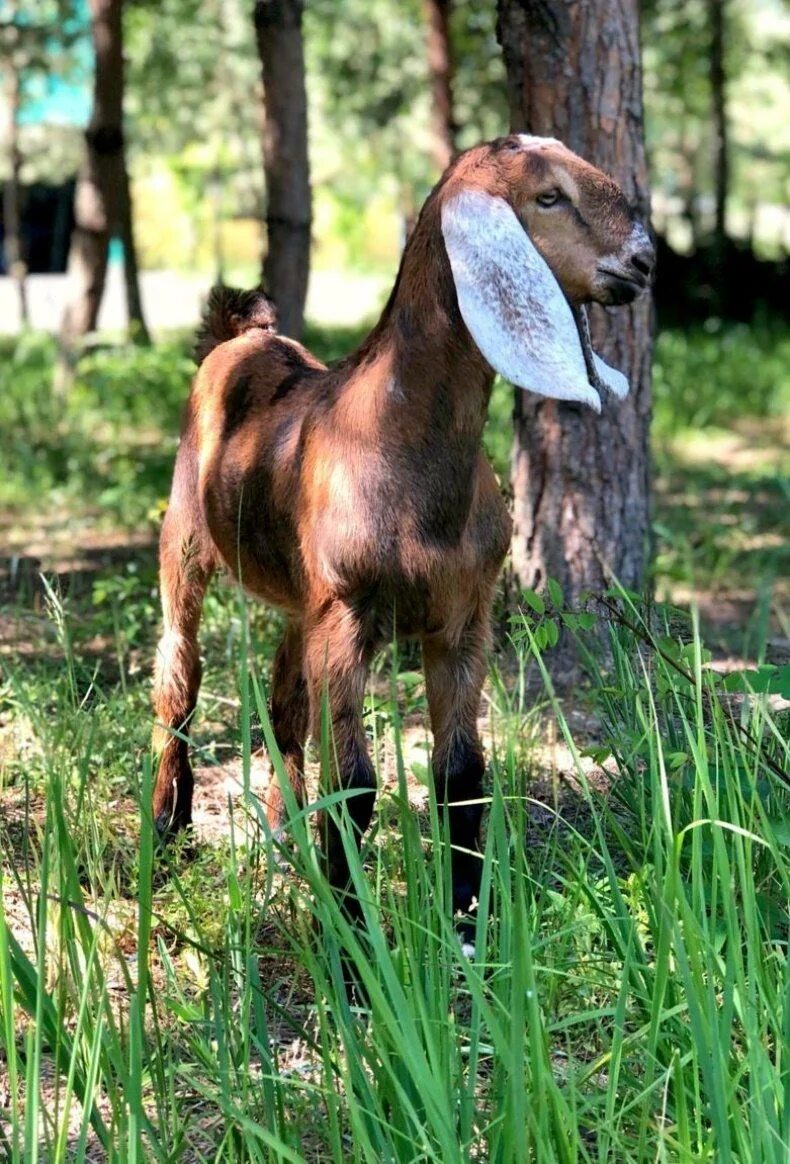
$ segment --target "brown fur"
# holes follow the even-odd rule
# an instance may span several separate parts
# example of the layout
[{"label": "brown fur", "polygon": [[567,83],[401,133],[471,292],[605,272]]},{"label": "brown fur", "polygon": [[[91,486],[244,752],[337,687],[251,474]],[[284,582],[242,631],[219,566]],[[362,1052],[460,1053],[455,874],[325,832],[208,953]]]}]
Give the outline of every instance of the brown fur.
[{"label": "brown fur", "polygon": [[[484,762],[477,721],[495,583],[510,540],[511,520],[480,442],[494,376],[461,320],[440,226],[441,201],[465,185],[507,197],[572,301],[612,301],[597,269],[601,258],[621,250],[634,221],[621,192],[610,180],[559,145],[526,151],[509,137],[461,154],[426,202],[403,257],[397,281],[380,320],[359,350],[329,370],[298,344],[272,333],[269,304],[258,293],[214,292],[198,344],[203,358],[190,396],[161,545],[161,579],[165,627],[155,697],[157,719],[166,731],[154,796],[155,819],[163,832],[190,822],[193,779],[184,742],[200,679],[196,637],[203,595],[212,572],[222,564],[252,593],[284,609],[289,624],[275,662],[271,692],[273,726],[298,803],[303,800],[303,749],[307,730],[316,728],[323,689],[328,691],[340,783],[365,792],[348,800],[350,814],[361,834],[371,818],[375,782],[360,715],[370,656],[394,632],[422,639],[438,789],[450,807],[455,909],[468,910],[479,887],[478,834],[481,808],[461,803],[480,797]],[[342,843],[334,828],[326,826],[328,876],[341,889],[348,878]],[[558,187],[568,201],[549,211],[536,205],[537,193]],[[283,795],[274,788],[267,808],[272,829],[283,824]]]}]

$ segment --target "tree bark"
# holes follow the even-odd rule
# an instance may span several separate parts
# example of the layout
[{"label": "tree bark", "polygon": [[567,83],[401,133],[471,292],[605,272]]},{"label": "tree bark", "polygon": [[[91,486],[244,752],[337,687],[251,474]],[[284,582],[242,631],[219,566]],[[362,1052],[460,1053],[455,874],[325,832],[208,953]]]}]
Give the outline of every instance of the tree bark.
[{"label": "tree bark", "polygon": [[6,93],[8,113],[9,143],[9,175],[4,185],[3,194],[4,247],[6,271],[16,284],[19,301],[21,323],[26,327],[29,323],[29,316],[26,281],[27,271],[22,222],[21,195],[21,175],[22,157],[19,143],[20,77],[19,65],[13,58],[13,53],[9,53],[7,63],[7,86]]},{"label": "tree bark", "polygon": [[144,346],[150,345],[151,339],[145,319],[141,298],[137,252],[134,233],[134,221],[131,185],[127,168],[124,160],[121,176],[122,184],[120,195],[120,220],[119,227],[124,256],[124,277],[130,336],[137,343]]},{"label": "tree bark", "polygon": [[[60,335],[62,352],[71,353],[80,337],[95,329],[105,284],[110,239],[115,232],[123,238],[125,251],[131,241],[131,224],[123,130],[123,84],[122,0],[90,0],[91,24],[94,59],[93,106],[86,134],[86,153],[75,191],[75,223],[68,263],[71,293],[62,321]],[[132,259],[131,272],[127,269],[127,284],[135,283],[128,304],[145,331],[136,276],[136,258]]]},{"label": "tree bark", "polygon": [[307,108],[302,30],[303,0],[256,0],[253,16],[262,71],[264,99],[263,160],[267,199],[266,223],[267,249],[263,264],[263,282],[277,305],[280,331],[294,338],[301,338],[309,271],[311,232],[311,197],[307,137]]},{"label": "tree bark", "polygon": [[[627,373],[632,389],[627,401],[604,400],[602,415],[516,390],[513,471],[515,533],[512,561],[520,585],[539,588],[551,577],[561,584],[566,600],[576,605],[584,594],[604,591],[613,577],[629,588],[639,590],[645,583],[650,525],[649,425],[651,405],[652,304],[646,296],[629,306],[610,310],[595,306],[589,314],[595,346],[605,360]],[[645,221],[650,214],[643,130],[641,73],[637,0],[498,0],[498,35],[504,52],[513,130],[556,137],[618,181]]]},{"label": "tree bark", "polygon": [[433,154],[436,165],[440,173],[446,169],[457,152],[457,126],[454,115],[453,89],[454,63],[449,23],[453,0],[422,0],[427,28],[427,59],[431,85],[432,108],[431,113]]},{"label": "tree bark", "polygon": [[726,103],[725,40],[725,0],[708,0],[708,10],[711,38],[710,59],[711,108],[713,127],[713,158],[715,205],[714,232],[713,236],[714,258],[720,274],[726,251],[726,210],[729,182],[729,144]]}]

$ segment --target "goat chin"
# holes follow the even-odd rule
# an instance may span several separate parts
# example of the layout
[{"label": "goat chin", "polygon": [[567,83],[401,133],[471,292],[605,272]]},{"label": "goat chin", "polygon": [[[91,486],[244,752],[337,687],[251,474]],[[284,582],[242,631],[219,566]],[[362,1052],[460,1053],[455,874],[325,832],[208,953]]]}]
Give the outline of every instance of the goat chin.
[{"label": "goat chin", "polygon": [[[644,231],[638,236],[628,204],[613,182],[554,140],[512,136],[476,148],[458,157],[427,200],[402,257],[398,279],[380,319],[358,350],[329,369],[301,345],[276,333],[276,308],[262,291],[213,290],[197,340],[198,369],[188,401],[160,545],[160,572],[164,623],[154,696],[159,760],[152,810],[163,834],[191,825],[193,782],[187,738],[201,679],[197,637],[203,600],[212,574],[222,566],[250,591],[282,609],[286,625],[271,677],[271,723],[281,757],[266,799],[269,827],[279,837],[291,810],[304,806],[304,745],[327,714],[333,737],[331,780],[356,794],[345,803],[358,842],[373,812],[375,781],[361,712],[372,652],[394,633],[417,636],[422,642],[427,698],[434,739],[433,768],[439,802],[448,806],[454,908],[467,935],[480,890],[480,827],[484,757],[477,724],[496,581],[511,538],[511,517],[480,444],[495,370],[529,390],[599,408],[601,389],[625,396],[628,382],[592,352],[584,311],[570,307],[571,285],[590,288],[600,262],[616,258],[649,270]],[[357,917],[341,828],[331,813],[319,819],[326,870],[350,915]],[[586,218],[588,229],[581,237],[575,222]]]}]

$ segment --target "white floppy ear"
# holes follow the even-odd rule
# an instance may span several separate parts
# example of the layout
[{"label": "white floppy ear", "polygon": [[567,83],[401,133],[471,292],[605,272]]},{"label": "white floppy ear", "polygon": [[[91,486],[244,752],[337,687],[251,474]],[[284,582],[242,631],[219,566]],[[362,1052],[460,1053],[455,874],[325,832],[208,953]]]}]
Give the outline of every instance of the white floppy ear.
[{"label": "white floppy ear", "polygon": [[584,402],[599,412],[602,404],[596,387],[604,386],[621,396],[627,391],[626,379],[588,352],[594,363],[595,378],[589,374],[576,319],[555,277],[505,200],[471,188],[449,198],[441,209],[442,232],[453,275],[461,315],[480,352],[496,371],[520,387],[548,397]]}]

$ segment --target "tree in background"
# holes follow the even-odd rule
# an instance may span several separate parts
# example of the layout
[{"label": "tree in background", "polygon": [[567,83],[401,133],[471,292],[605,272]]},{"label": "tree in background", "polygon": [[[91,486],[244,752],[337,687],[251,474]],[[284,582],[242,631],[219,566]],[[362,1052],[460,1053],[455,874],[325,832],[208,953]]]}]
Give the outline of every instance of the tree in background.
[{"label": "tree in background", "polygon": [[62,321],[60,335],[63,373],[67,367],[78,340],[95,329],[105,284],[110,240],[116,231],[123,240],[128,313],[132,335],[141,342],[149,342],[140,300],[132,225],[131,199],[124,147],[123,120],[124,69],[123,52],[122,0],[90,0],[91,30],[94,58],[93,104],[89,123],[85,133],[86,150],[75,193],[75,224],[68,264],[71,293]]},{"label": "tree in background", "polygon": [[[0,15],[0,103],[4,104],[6,116],[3,138],[6,172],[3,187],[3,225],[5,269],[17,286],[22,323],[29,323],[26,283],[28,264],[23,221],[25,208],[23,169],[30,160],[33,144],[25,135],[22,123],[33,90],[53,74],[69,80],[76,70],[74,47],[82,35],[83,26],[78,9],[78,0],[38,0],[33,20],[30,10],[16,0],[7,0]],[[46,162],[50,175],[57,165],[53,165],[53,156],[59,150],[49,141]]]},{"label": "tree in background", "polygon": [[434,160],[440,174],[447,167],[457,151],[457,128],[455,117],[453,93],[454,57],[450,28],[450,18],[452,10],[452,0],[424,0],[423,5],[427,30],[427,61],[432,93],[432,127]]},{"label": "tree in background", "polygon": [[309,271],[312,219],[307,134],[307,107],[302,29],[303,0],[256,0],[253,11],[258,50],[261,62],[264,97],[263,152],[267,204],[266,215],[267,245],[263,266],[263,282],[277,304],[280,331],[298,339],[302,332]]},{"label": "tree in background", "polygon": [[[626,402],[604,402],[602,415],[519,391],[515,392],[513,477],[515,530],[512,559],[518,580],[525,587],[540,587],[551,577],[561,584],[567,602],[578,603],[584,592],[603,592],[614,576],[628,588],[640,589],[645,581],[650,513],[648,434],[650,410],[651,304],[645,297],[609,313],[595,305],[590,312],[594,344],[608,362],[626,372],[632,389]],[[603,0],[498,0],[499,31],[507,73],[512,129],[557,138],[615,178],[646,221],[650,215],[643,131],[637,0],[612,5]]]},{"label": "tree in background", "polygon": [[729,188],[729,142],[726,100],[725,43],[725,0],[708,0],[708,7],[711,39],[710,48],[710,68],[711,110],[713,130],[713,167],[715,203],[713,238],[714,264],[722,274],[727,244],[726,211]]},{"label": "tree in background", "polygon": [[9,166],[3,189],[3,221],[5,269],[17,286],[21,321],[26,326],[29,322],[26,283],[27,270],[21,222],[21,179],[22,155],[19,139],[19,119],[21,103],[21,79],[23,71],[30,63],[25,44],[25,29],[19,25],[17,8],[13,4],[7,18],[0,22],[0,43],[2,47],[2,62],[3,86],[7,115],[7,151]]},{"label": "tree in background", "polygon": [[[429,10],[422,0],[356,0],[311,0],[306,12],[306,42],[315,134],[311,162],[343,210],[347,233],[353,234],[365,208],[384,195],[395,198],[405,228],[438,178],[449,154],[446,144],[438,154],[427,47]],[[448,52],[452,65],[453,148],[460,150],[500,133],[507,117],[502,58],[495,34],[495,5],[474,0],[455,0],[443,5],[448,17]]]},{"label": "tree in background", "polygon": [[[125,102],[129,135],[128,148],[142,187],[168,190],[169,213],[178,216],[174,231],[164,232],[156,218],[154,237],[142,238],[141,256],[162,265],[197,266],[197,253],[210,251],[213,278],[224,277],[229,262],[245,262],[253,267],[260,259],[260,244],[250,231],[242,254],[234,242],[233,223],[261,221],[264,193],[260,143],[260,67],[248,0],[134,0],[124,13],[124,45],[127,60]],[[151,221],[151,206],[140,203],[138,218],[142,232]],[[230,276],[248,281],[255,277],[246,273]]]}]

